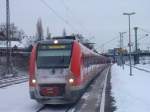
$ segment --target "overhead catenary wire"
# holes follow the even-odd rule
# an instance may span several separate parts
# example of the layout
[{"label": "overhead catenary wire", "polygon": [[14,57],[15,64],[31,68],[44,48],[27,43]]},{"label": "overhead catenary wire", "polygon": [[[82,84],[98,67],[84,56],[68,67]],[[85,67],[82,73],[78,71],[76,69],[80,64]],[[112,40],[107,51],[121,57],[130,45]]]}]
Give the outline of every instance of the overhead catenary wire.
[{"label": "overhead catenary wire", "polygon": [[107,41],[100,46],[102,46],[110,43],[119,38],[117,37],[113,38],[112,39]]},{"label": "overhead catenary wire", "polygon": [[61,2],[65,9],[69,14],[67,15],[72,17],[73,17],[73,18],[77,24],[81,27],[82,27],[82,28],[86,33],[92,37],[93,37],[93,34],[84,26],[82,21],[80,20],[74,15],[73,14],[70,7],[67,5],[66,6],[65,0],[60,0],[58,1],[62,1]]},{"label": "overhead catenary wire", "polygon": [[150,31],[147,30],[140,27],[137,28],[140,29],[142,31],[150,34]]},{"label": "overhead catenary wire", "polygon": [[68,4],[67,6],[64,0],[58,0],[61,1],[62,4],[67,11],[71,12],[70,7],[69,9]]},{"label": "overhead catenary wire", "polygon": [[102,53],[104,50],[104,46],[112,42],[113,42],[119,38],[117,37],[112,38],[111,40],[109,40],[97,47],[97,49],[102,49]]},{"label": "overhead catenary wire", "polygon": [[149,36],[145,35],[141,37],[137,40],[140,41],[146,38],[147,37]]},{"label": "overhead catenary wire", "polygon": [[[107,45],[111,43],[120,38],[121,37],[116,36],[118,37],[115,37],[105,42],[96,48],[101,48],[105,45]],[[127,39],[128,36],[125,36],[124,39]],[[124,48],[128,47],[129,46],[124,46]],[[133,30],[135,28],[130,29]],[[129,31],[124,31],[127,32]]]},{"label": "overhead catenary wire", "polygon": [[103,46],[115,41],[116,40],[120,38],[121,37],[117,36],[105,42],[99,46],[97,47],[100,48]]},{"label": "overhead catenary wire", "polygon": [[[116,37],[114,38],[113,38],[109,40],[97,47],[98,49],[104,47],[104,45],[110,44],[111,42],[115,42],[113,41],[119,38],[120,37]],[[150,31],[146,30],[142,28],[138,27],[138,28],[144,32],[149,33],[150,33]],[[144,40],[146,36],[139,38],[139,41],[143,40],[143,38]],[[129,45],[125,46],[123,47],[125,48],[129,47],[127,46]],[[128,36],[124,37],[127,39]],[[132,27],[132,29],[133,29],[133,28]],[[133,43],[134,45],[134,42]]]},{"label": "overhead catenary wire", "polygon": [[78,32],[78,30],[67,20],[56,12],[45,0],[38,0],[42,2],[41,3],[49,9],[49,11],[50,11],[57,17],[67,25],[73,30],[76,32]]},{"label": "overhead catenary wire", "polygon": [[[143,40],[147,38],[145,37],[149,37],[147,35],[143,35],[139,38],[138,39],[138,44]],[[135,43],[136,42],[132,42],[133,46]],[[128,45],[126,46],[125,47],[125,48],[129,46]]]}]

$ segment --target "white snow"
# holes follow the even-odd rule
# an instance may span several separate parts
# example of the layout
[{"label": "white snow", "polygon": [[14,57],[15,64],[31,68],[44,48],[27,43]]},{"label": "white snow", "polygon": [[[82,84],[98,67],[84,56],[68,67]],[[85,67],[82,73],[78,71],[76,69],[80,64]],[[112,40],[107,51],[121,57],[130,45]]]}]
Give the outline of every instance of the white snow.
[{"label": "white snow", "polygon": [[141,68],[147,70],[149,70],[150,72],[150,64],[137,64],[136,67]]},{"label": "white snow", "polygon": [[35,101],[30,99],[29,94],[28,84],[27,82],[25,83],[19,84],[11,86],[4,88],[0,88],[0,112],[34,112],[39,109],[42,105],[39,104]]},{"label": "white snow", "polygon": [[[112,96],[114,96],[116,103],[117,108],[116,112],[149,112],[150,108],[150,91],[149,87],[150,83],[150,74],[146,72],[138,70],[133,68],[133,76],[130,76],[129,73],[129,66],[125,66],[125,68],[123,71],[122,67],[118,66],[116,64],[112,66],[112,77],[111,81],[112,85]],[[3,88],[0,88],[0,112],[34,112],[39,109],[39,108],[43,106],[39,104],[35,101],[30,99],[29,94],[28,82],[20,84],[19,84]]]},{"label": "white snow", "polygon": [[135,69],[133,69],[133,76],[130,76],[129,73],[129,66],[125,66],[125,68],[123,71],[122,67],[120,67],[115,64],[115,65],[112,66],[112,77],[111,81],[112,85],[112,97],[113,95],[116,101],[116,104],[117,108],[116,112],[149,112],[150,110],[150,91],[149,87],[150,83],[150,73],[149,73]]},{"label": "white snow", "polygon": [[[11,41],[10,47],[11,46],[12,47],[17,46],[19,48],[25,48],[30,46],[28,45],[32,45],[34,42],[36,38],[32,37],[24,37],[26,38],[22,38],[21,41]],[[0,47],[6,47],[6,41],[0,41]]]}]

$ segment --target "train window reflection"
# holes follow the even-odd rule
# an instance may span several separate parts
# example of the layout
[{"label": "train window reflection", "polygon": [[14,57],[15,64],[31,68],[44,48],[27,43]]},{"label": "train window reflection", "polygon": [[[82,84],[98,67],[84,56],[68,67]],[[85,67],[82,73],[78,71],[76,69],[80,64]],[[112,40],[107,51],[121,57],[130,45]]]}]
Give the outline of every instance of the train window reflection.
[{"label": "train window reflection", "polygon": [[68,50],[45,50],[43,51],[38,51],[38,56],[70,56],[70,52],[72,51]]},{"label": "train window reflection", "polygon": [[58,50],[55,49],[51,50],[42,50],[38,51],[37,62],[37,67],[40,68],[64,68],[69,67],[71,52],[71,50],[66,49]]}]

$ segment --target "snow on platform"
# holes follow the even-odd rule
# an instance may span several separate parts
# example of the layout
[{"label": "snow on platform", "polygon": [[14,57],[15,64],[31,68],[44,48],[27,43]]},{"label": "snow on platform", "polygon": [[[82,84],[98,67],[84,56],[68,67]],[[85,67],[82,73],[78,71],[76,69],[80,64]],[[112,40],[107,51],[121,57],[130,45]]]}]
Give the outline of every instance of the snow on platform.
[{"label": "snow on platform", "polygon": [[134,67],[136,67],[150,71],[150,64],[138,64]]},{"label": "snow on platform", "polygon": [[123,71],[122,67],[118,66],[116,64],[112,66],[112,77],[111,81],[112,85],[112,96],[115,97],[117,109],[116,112],[149,112],[150,108],[150,88],[149,90],[150,82],[150,74],[146,72],[135,69],[133,69],[133,76],[130,76],[129,73],[129,66],[125,66],[125,68]]},{"label": "snow on platform", "polygon": [[28,82],[25,83],[19,84],[18,84],[4,88],[0,88],[0,112],[34,112],[42,106],[36,102],[35,101],[30,99],[29,94]]}]

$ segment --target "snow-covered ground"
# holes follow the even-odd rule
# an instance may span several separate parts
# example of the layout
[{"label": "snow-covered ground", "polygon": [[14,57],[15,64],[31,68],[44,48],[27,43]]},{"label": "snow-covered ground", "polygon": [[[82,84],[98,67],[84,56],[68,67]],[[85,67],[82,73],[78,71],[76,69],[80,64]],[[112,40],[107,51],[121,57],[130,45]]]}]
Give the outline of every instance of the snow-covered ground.
[{"label": "snow-covered ground", "polygon": [[0,88],[0,112],[34,112],[39,109],[42,105],[41,105],[34,101],[30,99],[29,94],[28,84],[27,82],[25,83],[19,84],[11,86],[4,88]]},{"label": "snow-covered ground", "polygon": [[139,64],[135,66],[142,69],[149,70],[150,72],[150,64]]},{"label": "snow-covered ground", "polygon": [[[149,87],[150,83],[150,73],[149,73],[135,69],[133,67],[133,76],[130,76],[129,73],[129,66],[125,66],[125,68],[123,71],[122,67],[118,66],[116,64],[112,66],[112,77],[111,81],[112,85],[112,96],[115,98],[116,102],[117,109],[116,112],[149,112],[150,110],[150,91]],[[143,66],[142,64],[141,66]]]},{"label": "snow-covered ground", "polygon": [[[129,66],[125,66],[125,68],[123,71],[122,67],[118,66],[116,64],[112,66],[112,77],[111,81],[112,85],[112,96],[115,98],[116,102],[117,109],[116,112],[149,112],[150,108],[150,91],[149,87],[150,83],[150,74],[146,72],[138,70],[133,68],[133,76],[129,76]],[[3,88],[0,88],[0,112],[34,112],[39,109],[39,108],[43,106],[39,104],[33,100],[30,99],[29,94],[28,82],[20,84],[19,84]]]},{"label": "snow-covered ground", "polygon": [[[27,37],[23,38],[19,41],[11,41],[10,44],[11,42],[10,46],[13,47],[17,46],[19,48],[26,48],[33,44],[36,39],[35,37],[29,37],[25,36]],[[0,41],[0,47],[7,47],[6,41]]]}]

